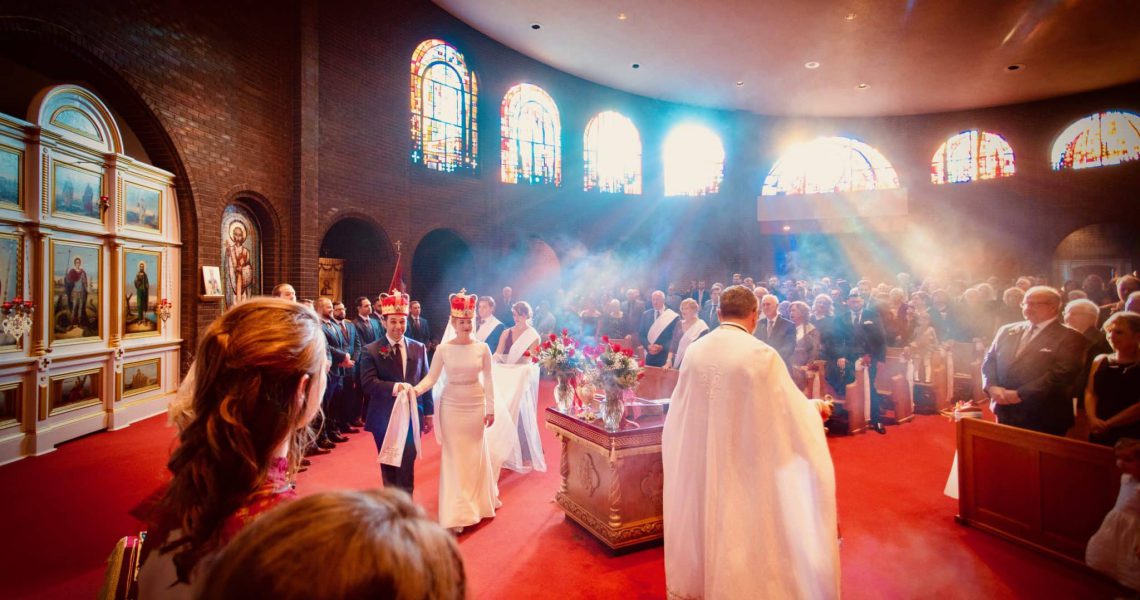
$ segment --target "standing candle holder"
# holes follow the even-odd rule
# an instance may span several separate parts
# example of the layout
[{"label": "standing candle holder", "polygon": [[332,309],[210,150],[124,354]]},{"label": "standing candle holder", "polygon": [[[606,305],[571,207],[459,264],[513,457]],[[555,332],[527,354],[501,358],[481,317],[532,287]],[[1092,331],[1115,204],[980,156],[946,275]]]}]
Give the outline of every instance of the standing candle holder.
[{"label": "standing candle holder", "polygon": [[24,300],[21,296],[9,301],[5,301],[0,307],[0,311],[3,315],[3,319],[0,323],[0,327],[4,334],[12,337],[19,341],[32,329],[33,321],[34,303],[30,300]]},{"label": "standing candle holder", "polygon": [[158,316],[164,323],[167,322],[172,315],[173,304],[167,298],[162,298],[158,304],[157,309]]}]

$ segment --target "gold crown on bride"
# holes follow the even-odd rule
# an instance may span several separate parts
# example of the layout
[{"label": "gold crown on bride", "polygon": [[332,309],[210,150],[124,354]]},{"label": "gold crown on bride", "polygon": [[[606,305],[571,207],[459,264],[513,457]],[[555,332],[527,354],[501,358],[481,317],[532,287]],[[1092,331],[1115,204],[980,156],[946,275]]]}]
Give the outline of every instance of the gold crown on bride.
[{"label": "gold crown on bride", "polygon": [[476,308],[478,300],[478,296],[474,294],[467,294],[465,288],[456,293],[449,295],[450,307],[450,315],[453,318],[468,319],[474,319],[476,312]]}]

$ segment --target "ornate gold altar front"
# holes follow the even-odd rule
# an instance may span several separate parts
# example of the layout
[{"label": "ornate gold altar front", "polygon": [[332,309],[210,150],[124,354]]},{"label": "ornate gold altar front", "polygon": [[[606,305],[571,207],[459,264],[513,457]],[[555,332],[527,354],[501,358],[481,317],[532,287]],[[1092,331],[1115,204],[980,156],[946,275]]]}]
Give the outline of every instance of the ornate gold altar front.
[{"label": "ornate gold altar front", "polygon": [[546,408],[545,419],[547,426],[561,442],[561,485],[555,499],[569,517],[585,528],[613,550],[663,538],[663,479],[661,441],[664,417],[658,405],[657,410],[630,410],[620,432],[607,432],[599,421],[587,422],[551,408]]}]

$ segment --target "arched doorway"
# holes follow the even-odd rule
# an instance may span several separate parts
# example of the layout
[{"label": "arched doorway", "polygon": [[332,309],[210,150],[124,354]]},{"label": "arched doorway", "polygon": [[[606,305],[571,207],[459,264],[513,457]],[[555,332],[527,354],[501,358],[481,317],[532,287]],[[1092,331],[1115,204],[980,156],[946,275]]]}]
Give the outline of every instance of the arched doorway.
[{"label": "arched doorway", "polygon": [[363,295],[373,299],[388,286],[394,267],[394,257],[386,234],[370,221],[349,216],[338,221],[329,228],[322,241],[319,254],[321,262],[318,272],[317,294],[345,302],[349,317],[355,316],[354,305],[356,298]]},{"label": "arched doorway", "polygon": [[437,338],[442,334],[449,316],[448,295],[464,288],[480,295],[497,295],[494,290],[477,288],[482,284],[475,271],[473,254],[469,244],[453,231],[445,229],[437,229],[428,233],[418,244],[413,255],[410,293],[413,299],[421,302],[424,315],[432,326],[433,336]]},{"label": "arched doorway", "polygon": [[1119,275],[1130,272],[1140,264],[1140,239],[1135,234],[1135,230],[1133,224],[1111,223],[1102,223],[1083,227],[1072,232],[1061,241],[1054,254],[1054,269],[1059,283],[1071,280],[1079,284],[1090,275],[1098,275],[1106,282]]}]

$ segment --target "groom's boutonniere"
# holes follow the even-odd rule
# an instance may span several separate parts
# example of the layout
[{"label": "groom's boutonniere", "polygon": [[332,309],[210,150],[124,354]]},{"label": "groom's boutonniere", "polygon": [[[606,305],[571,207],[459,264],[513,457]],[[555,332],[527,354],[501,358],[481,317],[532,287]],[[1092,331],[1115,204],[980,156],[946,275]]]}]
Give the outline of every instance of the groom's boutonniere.
[{"label": "groom's boutonniere", "polygon": [[382,358],[387,359],[391,357],[394,352],[394,348],[389,345],[387,346],[383,346],[379,348],[379,353]]}]

